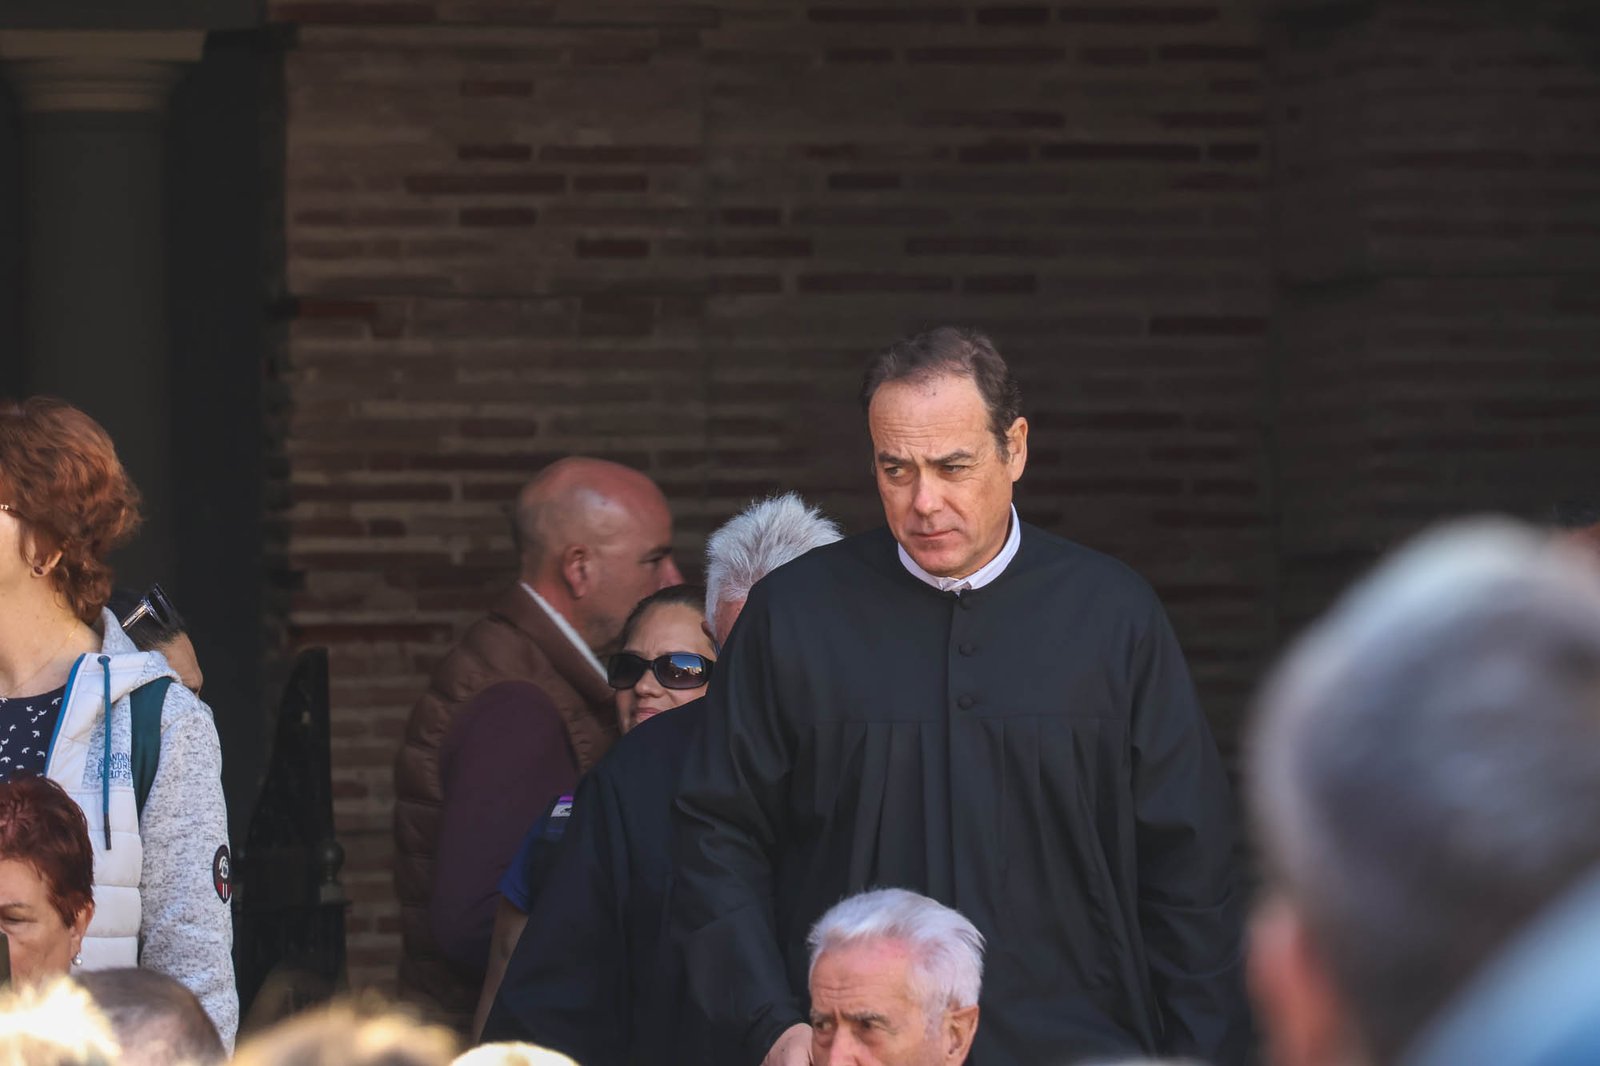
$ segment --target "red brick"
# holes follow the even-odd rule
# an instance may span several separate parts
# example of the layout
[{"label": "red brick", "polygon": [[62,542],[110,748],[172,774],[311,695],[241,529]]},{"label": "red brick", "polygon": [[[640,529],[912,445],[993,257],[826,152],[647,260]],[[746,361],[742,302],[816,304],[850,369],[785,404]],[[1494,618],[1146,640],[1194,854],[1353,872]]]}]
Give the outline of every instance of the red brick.
[{"label": "red brick", "polygon": [[1149,323],[1151,336],[1238,337],[1262,336],[1266,333],[1267,320],[1263,318],[1244,316],[1154,316]]},{"label": "red brick", "polygon": [[845,191],[850,190],[888,190],[901,188],[902,176],[894,173],[877,173],[845,172],[830,174],[828,178],[828,185],[830,189]]},{"label": "red brick", "polygon": [[1037,277],[1031,274],[1000,274],[996,275],[976,275],[965,278],[962,285],[963,291],[974,294],[1030,294],[1037,291]]},{"label": "red brick", "polygon": [[531,160],[532,154],[531,146],[524,144],[507,143],[509,144],[469,144],[457,146],[457,158],[463,161],[482,161],[523,162]]},{"label": "red brick", "polygon": [[992,142],[987,144],[964,146],[958,149],[957,157],[961,162],[986,164],[997,163],[1025,163],[1032,158],[1032,146],[1021,143]]},{"label": "red brick", "polygon": [[1199,25],[1218,21],[1221,12],[1217,6],[1173,5],[1145,5],[1130,0],[1118,5],[1088,5],[1069,4],[1058,8],[1058,18],[1063,22],[1084,25],[1152,26]]},{"label": "red brick", "polygon": [[949,46],[906,48],[907,61],[917,64],[1001,65],[1053,64],[1065,60],[1065,49],[1060,47],[1035,45],[997,46]]},{"label": "red brick", "polygon": [[1157,54],[1160,61],[1175,63],[1244,63],[1255,64],[1261,62],[1265,56],[1260,46],[1198,44],[1173,44],[1160,47]]},{"label": "red brick", "polygon": [[1150,65],[1152,58],[1152,51],[1147,47],[1135,45],[1085,46],[1079,49],[1078,56],[1086,65],[1118,67]]},{"label": "red brick", "polygon": [[377,316],[377,306],[373,301],[357,300],[338,300],[307,298],[300,298],[295,303],[295,317],[311,319],[334,318],[355,318],[369,321]]},{"label": "red brick", "polygon": [[1201,150],[1197,145],[1174,142],[1147,142],[1127,143],[1105,142],[1056,142],[1042,145],[1039,150],[1040,159],[1051,161],[1114,162],[1164,162],[1197,161],[1201,158]]},{"label": "red brick", "polygon": [[767,294],[778,293],[783,290],[783,279],[776,275],[717,274],[710,278],[710,285],[713,292],[729,294]]},{"label": "red brick", "polygon": [[515,227],[532,226],[538,222],[538,211],[532,208],[514,207],[462,208],[458,214],[459,224],[465,227]]},{"label": "red brick", "polygon": [[1050,19],[1049,7],[1041,5],[1019,5],[1015,6],[980,7],[974,12],[976,23],[981,26],[1043,26],[1048,24]]},{"label": "red brick", "polygon": [[883,47],[839,47],[827,49],[824,54],[825,61],[830,64],[879,64],[892,62],[895,57],[894,49]]},{"label": "red brick", "polygon": [[1055,254],[1056,248],[1051,242],[1034,238],[999,236],[939,236],[935,237],[910,237],[905,242],[905,253],[912,256],[945,255],[1024,257],[1049,256]]},{"label": "red brick", "polygon": [[594,238],[590,239],[579,239],[575,244],[575,252],[578,257],[584,259],[623,259],[646,258],[650,253],[650,242],[636,239],[615,239]]},{"label": "red brick", "polygon": [[572,63],[581,66],[627,66],[648,64],[655,55],[654,48],[624,45],[599,45],[597,46],[580,46],[572,49]]},{"label": "red brick", "polygon": [[720,218],[723,223],[736,226],[767,226],[781,224],[783,215],[782,210],[777,208],[755,207],[745,208],[725,208],[720,211]]},{"label": "red brick", "polygon": [[1081,412],[1060,415],[1056,420],[1063,428],[1107,432],[1146,432],[1158,430],[1179,428],[1183,421],[1181,413],[1166,411],[1147,411],[1119,410],[1102,412]]},{"label": "red brick", "polygon": [[951,278],[933,275],[876,274],[801,274],[797,280],[799,292],[872,294],[918,292],[946,292],[955,288]]},{"label": "red brick", "polygon": [[1165,113],[1157,116],[1161,124],[1167,129],[1259,129],[1263,124],[1262,116],[1252,112],[1216,112],[1184,111]]},{"label": "red brick", "polygon": [[702,157],[701,149],[695,146],[655,145],[548,145],[540,149],[539,156],[542,162],[568,163],[594,165],[629,165],[692,164],[700,162]]},{"label": "red brick", "polygon": [[541,173],[521,173],[517,174],[430,174],[410,175],[404,178],[404,186],[408,192],[421,195],[496,195],[519,194],[552,194],[562,192],[566,186],[566,178],[563,174]]},{"label": "red brick", "polygon": [[1262,146],[1258,143],[1219,143],[1210,145],[1207,149],[1207,159],[1220,162],[1244,162],[1258,160],[1262,154]]},{"label": "red brick", "polygon": [[462,97],[470,99],[497,98],[517,98],[530,97],[533,92],[533,82],[528,80],[497,80],[493,81],[475,80],[463,80],[459,86],[459,92]]},{"label": "red brick", "polygon": [[591,192],[608,193],[638,193],[647,191],[649,187],[648,175],[643,174],[580,174],[573,177],[573,191],[581,193]]},{"label": "red brick", "polygon": [[937,128],[955,128],[972,127],[986,130],[1007,129],[1052,129],[1064,126],[1065,120],[1062,112],[1024,109],[998,110],[971,110],[937,109],[919,113],[911,119],[915,125]]},{"label": "red brick", "polygon": [[807,207],[794,209],[790,219],[796,227],[847,227],[852,229],[878,227],[920,227],[945,225],[950,220],[950,212],[944,208],[900,205],[854,207],[850,206]]},{"label": "red brick", "polygon": [[380,25],[401,25],[433,22],[436,18],[435,6],[430,3],[401,2],[385,3],[361,2],[338,2],[334,0],[293,0],[271,4],[270,9],[272,21],[281,22],[304,23]]},{"label": "red brick", "polygon": [[826,24],[885,24],[894,25],[917,24],[957,24],[966,21],[966,12],[959,6],[921,6],[910,4],[878,6],[810,7],[806,13],[811,22]]}]

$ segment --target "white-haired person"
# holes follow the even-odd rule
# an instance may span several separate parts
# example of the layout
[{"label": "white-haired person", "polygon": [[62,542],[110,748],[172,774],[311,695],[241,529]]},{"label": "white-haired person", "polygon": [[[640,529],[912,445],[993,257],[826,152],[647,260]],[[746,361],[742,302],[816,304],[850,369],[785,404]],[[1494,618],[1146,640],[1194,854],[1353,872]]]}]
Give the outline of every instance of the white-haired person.
[{"label": "white-haired person", "polygon": [[890,888],[865,891],[836,904],[817,921],[808,936],[813,1066],[958,1066],[966,1060],[978,1028],[985,939],[970,920],[956,910],[907,889]]},{"label": "white-haired person", "polygon": [[[542,894],[513,953],[483,1029],[484,1039],[526,1041],[566,1053],[586,1066],[647,1062],[655,1066],[699,1065],[712,1060],[705,1033],[686,996],[681,958],[663,928],[671,866],[672,811],[679,769],[703,722],[704,700],[697,699],[639,724],[585,777],[576,794],[572,816]],[[841,536],[837,526],[792,493],[757,502],[719,528],[707,541],[705,627],[718,648],[725,643],[753,586],[773,570]]]}]

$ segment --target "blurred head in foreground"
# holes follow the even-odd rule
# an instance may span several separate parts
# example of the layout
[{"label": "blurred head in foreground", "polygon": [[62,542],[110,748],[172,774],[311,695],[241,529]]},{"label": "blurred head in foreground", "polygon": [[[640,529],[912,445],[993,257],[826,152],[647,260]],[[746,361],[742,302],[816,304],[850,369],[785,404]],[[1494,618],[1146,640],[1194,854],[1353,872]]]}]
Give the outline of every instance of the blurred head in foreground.
[{"label": "blurred head in foreground", "polygon": [[344,1004],[336,1004],[295,1016],[247,1042],[233,1060],[235,1066],[449,1066],[456,1052],[455,1035],[440,1027],[423,1024],[406,1015]]},{"label": "blurred head in foreground", "polygon": [[99,1013],[87,992],[70,981],[62,979],[35,986],[25,986],[0,993],[0,1066],[108,1066],[120,1062],[120,1050],[105,1018]]},{"label": "blurred head in foreground", "polygon": [[107,1021],[121,1048],[120,1066],[208,1066],[226,1061],[227,1056],[217,1029],[194,994],[175,979],[153,970],[127,968],[81,972],[74,980],[88,992]]},{"label": "blurred head in foreground", "polygon": [[1263,689],[1251,740],[1250,797],[1268,878],[1251,937],[1251,983],[1267,1032],[1271,1060],[1283,1066],[1393,1063],[1430,1018],[1510,936],[1600,857],[1600,579],[1588,554],[1509,522],[1478,521],[1444,528],[1414,541],[1352,590],[1294,646]]},{"label": "blurred head in foreground", "polygon": [[452,1066],[579,1066],[575,1061],[561,1053],[526,1043],[499,1042],[481,1045],[464,1053],[455,1060]]}]

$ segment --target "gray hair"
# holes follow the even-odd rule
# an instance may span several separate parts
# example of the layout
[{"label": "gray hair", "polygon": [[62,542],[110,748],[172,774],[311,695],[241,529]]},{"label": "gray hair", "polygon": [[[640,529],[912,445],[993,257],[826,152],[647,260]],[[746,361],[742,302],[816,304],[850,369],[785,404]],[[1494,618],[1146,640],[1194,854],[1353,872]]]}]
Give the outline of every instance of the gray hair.
[{"label": "gray hair", "polygon": [[843,536],[835,523],[807,504],[794,491],[755,502],[717,529],[707,541],[706,622],[715,630],[718,612],[723,605],[746,599],[753,585],[772,571],[813,549],[839,540]]},{"label": "gray hair", "polygon": [[892,888],[865,891],[835,904],[812,928],[806,941],[811,954],[808,981],[819,959],[826,951],[869,941],[886,940],[904,945],[911,953],[912,994],[921,1000],[930,1027],[936,1024],[947,1008],[962,1008],[978,1004],[982,981],[984,937],[966,916],[934,900],[905,889]]},{"label": "gray hair", "polygon": [[1337,985],[1353,1007],[1355,1028],[1375,1061],[1390,1061],[1506,938],[1600,857],[1600,575],[1582,558],[1513,523],[1477,521],[1424,536],[1360,584],[1298,643],[1265,688],[1251,742],[1251,801],[1270,878],[1302,916]]}]

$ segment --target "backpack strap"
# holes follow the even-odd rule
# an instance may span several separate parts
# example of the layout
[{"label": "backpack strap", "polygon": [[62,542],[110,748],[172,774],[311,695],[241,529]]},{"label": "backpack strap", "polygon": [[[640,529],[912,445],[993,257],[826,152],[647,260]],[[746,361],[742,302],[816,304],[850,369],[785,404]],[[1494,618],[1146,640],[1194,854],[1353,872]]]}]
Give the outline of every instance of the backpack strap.
[{"label": "backpack strap", "polygon": [[159,765],[161,737],[161,719],[166,693],[173,679],[169,677],[161,677],[135,689],[130,696],[131,726],[131,743],[130,760],[135,792],[137,812],[141,817]]}]

